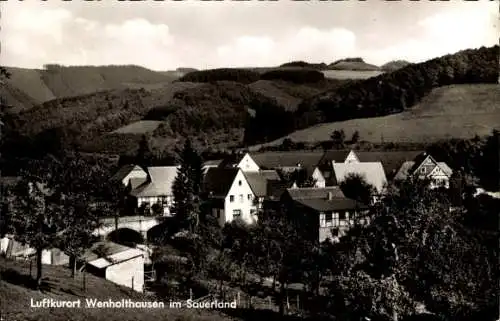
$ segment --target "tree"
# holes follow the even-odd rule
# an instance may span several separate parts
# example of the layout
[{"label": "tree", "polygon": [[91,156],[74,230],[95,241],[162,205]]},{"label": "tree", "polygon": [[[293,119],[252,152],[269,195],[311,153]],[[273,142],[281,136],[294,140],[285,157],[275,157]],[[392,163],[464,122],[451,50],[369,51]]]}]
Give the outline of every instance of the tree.
[{"label": "tree", "polygon": [[359,131],[356,130],[352,135],[351,139],[351,143],[353,144],[357,144],[359,142],[360,136]]},{"label": "tree", "polygon": [[147,136],[143,135],[140,140],[138,149],[136,155],[136,163],[144,168],[150,166],[154,159],[154,155],[151,149],[149,140]]},{"label": "tree", "polygon": [[15,190],[15,196],[10,204],[7,215],[9,224],[8,231],[14,234],[15,239],[21,243],[26,244],[35,249],[36,253],[37,266],[36,283],[37,287],[40,287],[42,280],[42,254],[43,250],[48,249],[55,245],[59,235],[65,228],[65,216],[63,211],[50,201],[49,196],[41,183],[35,183],[25,176],[20,181]]},{"label": "tree", "polygon": [[450,209],[450,202],[445,193],[427,188],[427,183],[411,179],[389,189],[380,205],[374,208],[372,222],[368,227],[352,227],[336,246],[333,252],[337,266],[332,272],[340,281],[350,285],[340,286],[338,282],[332,286],[332,292],[341,297],[348,298],[354,305],[344,307],[349,312],[370,316],[383,316],[396,320],[410,313],[413,305],[410,300],[423,302],[430,311],[454,320],[460,320],[460,313],[473,313],[494,305],[490,297],[494,291],[494,280],[498,273],[491,267],[497,264],[497,250],[489,252],[487,244],[477,240],[476,236],[461,223],[465,213],[463,208]]},{"label": "tree", "polygon": [[358,174],[352,173],[347,175],[345,179],[339,184],[345,196],[349,198],[354,199],[366,204],[370,204],[372,201],[372,196],[374,195],[375,189],[373,186],[366,182],[366,179]]},{"label": "tree", "polygon": [[345,138],[346,138],[344,130],[334,130],[331,135],[331,138],[333,142],[335,148],[340,149],[338,148],[343,148],[345,143]]},{"label": "tree", "polygon": [[182,150],[179,154],[180,169],[179,167],[173,186],[174,204],[173,208],[178,226],[181,229],[188,229],[194,233],[199,225],[202,204],[200,196],[203,175],[202,162],[201,158],[191,145],[191,141],[187,139]]}]

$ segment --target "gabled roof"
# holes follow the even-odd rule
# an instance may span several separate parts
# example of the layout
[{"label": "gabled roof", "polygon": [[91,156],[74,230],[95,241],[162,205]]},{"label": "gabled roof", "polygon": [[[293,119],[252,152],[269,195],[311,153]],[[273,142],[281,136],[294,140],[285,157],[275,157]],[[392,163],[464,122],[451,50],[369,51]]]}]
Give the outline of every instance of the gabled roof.
[{"label": "gabled roof", "polygon": [[257,172],[243,172],[244,175],[247,181],[255,195],[259,197],[263,197],[268,195],[268,188],[270,181],[280,181],[280,178],[278,174],[275,170],[265,170]]},{"label": "gabled roof", "polygon": [[352,199],[344,198],[335,198],[330,200],[324,199],[311,199],[297,200],[298,203],[320,212],[328,211],[345,210],[364,209],[368,208],[368,206]]},{"label": "gabled roof", "polygon": [[213,168],[209,168],[204,179],[204,191],[213,193],[213,196],[218,196],[225,197],[229,191],[234,181],[237,174],[241,169],[233,167],[229,168],[223,168],[215,167]]},{"label": "gabled roof", "polygon": [[172,195],[172,190],[179,166],[160,166],[156,167],[147,167],[148,181],[138,187],[131,192],[131,195],[137,197],[148,197],[163,196]]},{"label": "gabled roof", "polygon": [[144,171],[140,166],[132,164],[128,164],[123,166],[112,176],[112,179],[121,181],[128,175],[133,171]]},{"label": "gabled roof", "polygon": [[[395,180],[403,180],[412,175],[415,174],[415,170],[420,166],[414,161],[409,161],[402,164],[402,165],[394,177]],[[442,162],[437,162],[437,165],[446,175],[451,176],[453,172],[452,170],[446,163]],[[421,162],[423,161],[422,159]]]},{"label": "gabled roof", "polygon": [[400,168],[397,172],[394,177],[394,180],[405,180],[409,175],[410,177],[410,171],[414,166],[415,162],[413,161],[407,161],[403,163]]},{"label": "gabled roof", "polygon": [[386,177],[382,163],[378,162],[353,162],[351,163],[334,163],[332,164],[335,177],[338,185],[341,182],[350,174],[357,174],[364,177],[367,183],[373,186],[378,192],[382,191],[387,181]]},{"label": "gabled roof", "polygon": [[132,248],[125,246],[112,242],[106,241],[101,242],[97,242],[89,249],[84,253],[83,258],[87,263],[98,268],[105,268],[112,265],[134,258],[144,255],[143,251],[138,249]]},{"label": "gabled roof", "polygon": [[345,197],[338,185],[333,187],[317,188],[291,188],[286,190],[292,200],[302,205],[313,209],[317,211],[331,211],[338,210],[361,209],[367,208],[367,206],[359,202]]},{"label": "gabled roof", "polygon": [[291,151],[289,152],[272,152],[254,153],[250,153],[250,157],[254,160],[261,169],[275,169],[283,167],[297,167],[299,166],[308,169],[313,169],[319,162],[323,155],[323,152],[317,152]]},{"label": "gabled roof", "polygon": [[385,172],[387,178],[392,179],[396,174],[403,164],[408,161],[413,161],[423,155],[424,151],[417,150],[413,151],[383,151],[379,152],[365,151],[356,151],[356,155],[357,155],[360,162],[381,162]]},{"label": "gabled roof", "polygon": [[148,178],[139,178],[134,177],[129,180],[129,185],[131,188],[133,190],[137,188],[143,184],[147,182]]},{"label": "gabled roof", "polygon": [[438,165],[443,171],[446,175],[451,176],[453,174],[453,170],[444,162],[438,162]]},{"label": "gabled roof", "polygon": [[287,189],[287,192],[293,200],[306,199],[324,199],[328,198],[330,192],[332,197],[337,198],[346,198],[339,186],[332,186],[330,187],[319,188],[317,187],[293,188]]}]

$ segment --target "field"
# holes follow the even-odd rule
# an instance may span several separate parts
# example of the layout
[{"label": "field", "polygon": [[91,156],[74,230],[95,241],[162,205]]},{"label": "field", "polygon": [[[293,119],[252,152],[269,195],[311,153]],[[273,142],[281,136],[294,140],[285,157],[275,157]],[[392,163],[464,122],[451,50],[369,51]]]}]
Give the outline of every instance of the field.
[{"label": "field", "polygon": [[337,79],[366,79],[377,76],[383,73],[384,72],[376,70],[372,71],[366,71],[346,70],[325,70],[321,71],[323,72],[326,78]]},{"label": "field", "polygon": [[[129,289],[90,275],[86,274],[86,291],[82,291],[83,278],[80,272],[74,280],[70,276],[70,272],[67,268],[52,266],[44,266],[43,269],[45,286],[43,292],[32,290],[25,285],[29,282],[29,263],[20,261],[16,262],[0,258],[0,270],[2,275],[0,283],[0,309],[2,320],[11,320],[20,321],[35,320],[39,321],[50,320],[60,321],[75,320],[93,320],[118,321],[135,320],[204,321],[215,321],[236,320],[219,312],[200,309],[173,308],[143,309],[101,309],[83,308],[86,298],[105,300],[112,299],[112,300],[129,299],[136,301],[154,301],[154,299],[146,297]],[[40,300],[45,298],[68,301],[80,299],[82,303],[82,308],[31,308],[29,300]]]},{"label": "field", "polygon": [[[450,138],[468,138],[490,134],[493,128],[500,129],[500,87],[496,84],[484,84],[480,85],[454,85],[439,88],[433,91],[412,109],[401,113],[382,117],[349,120],[347,121],[322,124],[298,131],[286,136],[297,142],[315,142],[329,140],[332,131],[343,129],[348,139],[355,130],[359,131],[361,140],[373,142],[427,142]],[[281,144],[282,138],[265,145],[272,145]]]},{"label": "field", "polygon": [[122,127],[112,132],[112,133],[117,134],[145,134],[151,132],[152,132],[157,129],[160,124],[162,123],[161,121],[141,120]]}]

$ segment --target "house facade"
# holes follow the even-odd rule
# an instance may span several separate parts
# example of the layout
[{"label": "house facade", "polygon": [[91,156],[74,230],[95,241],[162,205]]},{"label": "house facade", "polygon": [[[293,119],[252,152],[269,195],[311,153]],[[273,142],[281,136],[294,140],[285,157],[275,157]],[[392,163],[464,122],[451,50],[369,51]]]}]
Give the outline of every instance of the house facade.
[{"label": "house facade", "polygon": [[139,249],[135,249],[111,242],[98,242],[85,252],[83,259],[86,263],[86,270],[95,275],[106,279],[116,284],[131,288],[135,291],[140,292],[144,292],[144,253]]},{"label": "house facade", "polygon": [[429,188],[436,188],[440,187],[449,188],[450,179],[453,173],[452,169],[444,162],[438,162],[430,155],[424,153],[412,161],[408,161],[403,164],[395,176],[394,180],[404,180],[410,177],[415,177],[421,179],[425,179],[429,180]]},{"label": "house facade", "polygon": [[312,240],[322,242],[327,240],[336,241],[358,220],[362,224],[369,222],[366,215],[368,209],[367,205],[345,197],[339,187],[313,188],[301,188],[289,189],[283,194],[281,202],[289,209],[290,219],[298,223],[301,228],[310,236]]},{"label": "house facade", "polygon": [[146,181],[130,191],[130,195],[136,199],[137,203],[137,207],[142,208],[151,209],[155,203],[156,204],[160,205],[162,210],[163,215],[168,216],[174,215],[171,211],[174,203],[173,190],[173,185],[178,172],[179,166],[160,166],[156,167],[147,167],[147,174],[148,176]]},{"label": "house facade", "polygon": [[207,171],[207,175],[205,176],[204,189],[211,204],[212,213],[221,226],[236,219],[240,219],[249,224],[257,222],[257,206],[254,193],[251,188],[243,172],[240,168],[212,168]]},{"label": "house facade", "polygon": [[248,224],[256,223],[258,219],[258,212],[263,209],[264,200],[266,199],[270,190],[270,183],[280,181],[278,173],[273,170],[255,170],[250,157],[248,171],[243,171],[240,167],[224,168],[212,168],[208,170],[204,182],[204,187],[205,193],[210,201],[212,210],[212,214],[216,217],[221,226],[234,220],[239,219]]}]

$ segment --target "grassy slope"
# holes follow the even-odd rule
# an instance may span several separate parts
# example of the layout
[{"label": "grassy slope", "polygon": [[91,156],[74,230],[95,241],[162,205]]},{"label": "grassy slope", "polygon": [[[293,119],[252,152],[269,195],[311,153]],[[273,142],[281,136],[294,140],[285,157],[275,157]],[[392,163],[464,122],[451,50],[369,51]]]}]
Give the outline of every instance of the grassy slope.
[{"label": "grassy slope", "polygon": [[[443,87],[434,90],[417,105],[413,109],[397,114],[381,117],[349,120],[341,122],[327,123],[300,130],[288,135],[293,141],[313,142],[329,140],[332,131],[343,129],[348,139],[355,130],[359,131],[362,140],[374,142],[386,141],[399,142],[424,142],[446,138],[470,138],[476,134],[481,135],[490,134],[493,128],[500,129],[500,87],[496,84],[482,84],[480,85],[455,85]],[[268,144],[273,145],[281,143],[282,138]]]},{"label": "grassy slope", "polygon": [[[161,73],[137,66],[74,66],[45,70],[14,68],[8,68],[12,76],[7,82],[9,86],[1,89],[8,103],[16,107],[15,111],[28,109],[38,104],[57,98],[84,95],[98,91],[129,88],[134,89],[144,88],[149,89],[155,89],[167,86],[179,76],[173,73]],[[20,99],[20,92],[30,98],[32,102],[27,99]]]},{"label": "grassy slope", "polygon": [[42,292],[31,290],[21,282],[28,279],[29,271],[29,263],[20,261],[16,262],[10,261],[0,258],[0,269],[2,273],[2,278],[0,282],[0,309],[3,320],[14,320],[18,321],[31,320],[58,320],[62,321],[73,320],[104,320],[109,321],[118,320],[122,321],[129,320],[163,320],[174,321],[189,320],[193,321],[234,320],[218,312],[207,310],[165,308],[161,309],[91,309],[85,308],[75,309],[53,308],[30,308],[30,300],[40,300],[44,298],[52,298],[58,300],[73,300],[80,299],[84,307],[85,298],[105,300],[110,298],[114,300],[129,299],[136,301],[153,301],[154,299],[146,298],[141,294],[89,274],[86,275],[87,291],[82,291],[82,274],[78,275],[76,279],[70,278],[70,272],[67,268],[52,266],[44,266],[44,279],[49,286],[49,290]]}]

